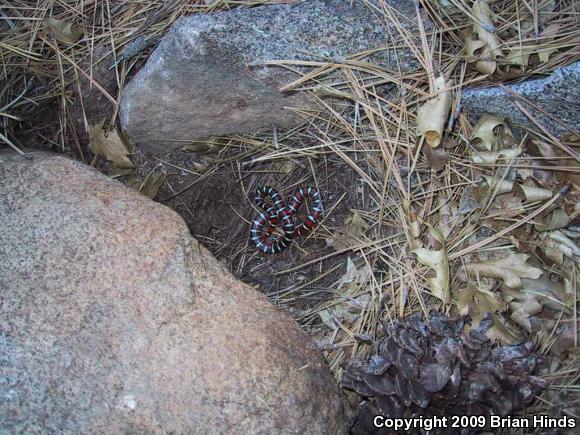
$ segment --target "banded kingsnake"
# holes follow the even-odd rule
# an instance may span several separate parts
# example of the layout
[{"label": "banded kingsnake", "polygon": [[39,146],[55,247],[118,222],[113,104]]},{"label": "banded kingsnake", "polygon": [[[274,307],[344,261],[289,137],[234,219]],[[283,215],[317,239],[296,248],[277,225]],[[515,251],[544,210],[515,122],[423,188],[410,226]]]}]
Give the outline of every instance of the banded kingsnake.
[{"label": "banded kingsnake", "polygon": [[[315,227],[323,213],[323,205],[318,191],[314,187],[300,188],[293,196],[287,206],[278,192],[271,187],[265,186],[257,189],[255,199],[256,204],[262,211],[257,219],[253,221],[251,228],[251,238],[258,249],[265,253],[278,253],[290,246],[294,238],[305,235]],[[306,197],[313,202],[312,212],[299,225],[295,221],[294,216],[302,204]],[[282,224],[283,235],[275,235],[274,231],[280,220]],[[270,207],[265,200],[269,196],[274,204]]]}]

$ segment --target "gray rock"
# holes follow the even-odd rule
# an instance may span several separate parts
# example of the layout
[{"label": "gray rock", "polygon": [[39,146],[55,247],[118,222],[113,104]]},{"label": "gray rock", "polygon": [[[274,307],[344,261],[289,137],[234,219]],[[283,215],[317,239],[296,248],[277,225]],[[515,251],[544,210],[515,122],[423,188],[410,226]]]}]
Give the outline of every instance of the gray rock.
[{"label": "gray rock", "polygon": [[59,156],[32,153],[33,161],[0,154],[0,433],[345,433],[347,429],[343,399],[318,350],[288,315],[270,305],[263,295],[235,279],[211,254],[193,239],[179,215],[82,164]]},{"label": "gray rock", "polygon": [[475,121],[482,113],[487,112],[505,117],[513,124],[515,123],[536,129],[535,125],[516,105],[517,100],[536,120],[552,134],[557,137],[564,133],[570,133],[570,129],[578,131],[580,124],[580,63],[576,63],[569,66],[557,69],[549,77],[533,80],[529,80],[519,84],[505,86],[510,90],[520,95],[549,114],[551,116],[547,116],[529,104],[513,95],[501,87],[479,88],[465,90],[462,95],[462,103],[470,118]]},{"label": "gray rock", "polygon": [[[121,98],[120,117],[121,125],[132,141],[151,151],[161,151],[183,145],[197,138],[241,132],[247,132],[262,128],[295,126],[300,120],[288,107],[306,107],[311,104],[303,94],[279,92],[282,87],[297,79],[299,75],[281,66],[266,66],[264,62],[275,60],[308,60],[325,61],[329,59],[344,60],[347,56],[371,49],[388,46],[389,35],[379,14],[360,1],[329,0],[311,0],[291,5],[275,5],[208,14],[200,14],[180,19],[163,39],[145,65],[127,85]],[[375,53],[370,60],[392,70],[412,68],[417,65],[408,51],[396,51],[390,49]],[[400,14],[400,21],[416,33],[416,15],[412,0],[387,0]],[[391,24],[390,29],[394,35],[398,33]]]}]

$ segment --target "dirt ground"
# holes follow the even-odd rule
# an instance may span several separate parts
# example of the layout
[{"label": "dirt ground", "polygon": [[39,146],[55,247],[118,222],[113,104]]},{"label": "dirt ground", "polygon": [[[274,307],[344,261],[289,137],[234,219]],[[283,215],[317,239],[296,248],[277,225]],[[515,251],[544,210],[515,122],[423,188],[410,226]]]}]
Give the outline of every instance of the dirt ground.
[{"label": "dirt ground", "polygon": [[[289,309],[298,308],[304,310],[326,298],[333,291],[331,284],[344,274],[346,253],[339,253],[331,246],[334,230],[342,225],[349,215],[351,209],[360,209],[363,203],[362,196],[353,188],[357,183],[357,178],[352,169],[342,163],[332,159],[327,161],[309,161],[303,158],[287,162],[291,167],[278,164],[252,163],[248,159],[239,161],[232,152],[218,152],[222,160],[230,159],[231,163],[222,165],[205,177],[183,171],[178,168],[191,168],[202,159],[195,151],[177,150],[162,157],[168,173],[167,181],[161,188],[156,200],[172,208],[184,218],[194,236],[228,267],[235,276],[263,292]],[[250,238],[249,230],[251,221],[257,217],[258,210],[254,202],[256,188],[268,185],[274,187],[287,199],[299,187],[316,186],[321,194],[325,209],[329,211],[314,232],[294,242],[291,247],[278,254],[265,254],[257,250]],[[160,170],[158,158],[140,153],[135,161],[138,165],[137,171],[145,176],[153,170]],[[284,296],[289,290],[303,285],[305,289],[304,298],[296,298],[297,294],[293,292],[292,303],[284,304]],[[298,213],[298,220],[307,216],[307,206],[303,205]],[[321,257],[329,257],[321,262],[303,265]],[[359,189],[362,193],[363,186],[359,182]],[[331,269],[330,273],[320,276]]]}]

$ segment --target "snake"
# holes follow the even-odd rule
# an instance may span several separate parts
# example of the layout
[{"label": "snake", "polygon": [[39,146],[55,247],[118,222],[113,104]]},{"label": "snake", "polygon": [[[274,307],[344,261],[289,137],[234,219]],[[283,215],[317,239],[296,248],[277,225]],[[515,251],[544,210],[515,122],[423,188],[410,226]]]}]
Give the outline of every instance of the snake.
[{"label": "snake", "polygon": [[[273,188],[269,186],[263,186],[256,189],[255,203],[262,212],[252,223],[250,233],[251,239],[259,250],[265,253],[279,253],[290,246],[295,238],[303,236],[314,229],[324,212],[322,201],[318,190],[310,186],[297,190],[292,196],[288,204],[284,200],[280,194]],[[311,211],[303,221],[298,223],[295,220],[295,215],[305,199],[309,199],[313,204]],[[282,234],[275,234],[275,230],[281,223]],[[272,204],[265,200],[270,197]]]}]

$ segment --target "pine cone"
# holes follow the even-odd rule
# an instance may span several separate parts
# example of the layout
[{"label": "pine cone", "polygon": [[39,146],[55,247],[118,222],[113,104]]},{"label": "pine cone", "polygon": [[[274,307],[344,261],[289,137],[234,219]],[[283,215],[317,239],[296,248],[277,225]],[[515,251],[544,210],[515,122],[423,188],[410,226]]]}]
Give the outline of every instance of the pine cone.
[{"label": "pine cone", "polygon": [[[532,375],[543,358],[533,352],[534,345],[530,342],[523,342],[509,346],[494,347],[485,334],[492,322],[491,317],[485,316],[479,326],[468,333],[464,332],[465,320],[431,312],[429,321],[425,323],[416,315],[385,329],[386,337],[378,346],[379,352],[366,363],[356,359],[350,360],[346,365],[341,382],[342,386],[356,392],[365,399],[359,410],[353,433],[379,433],[373,425],[374,416],[381,415],[387,418],[468,415],[486,416],[495,415],[506,416],[524,408],[545,386],[545,381]],[[446,433],[434,430],[430,433]]]}]

